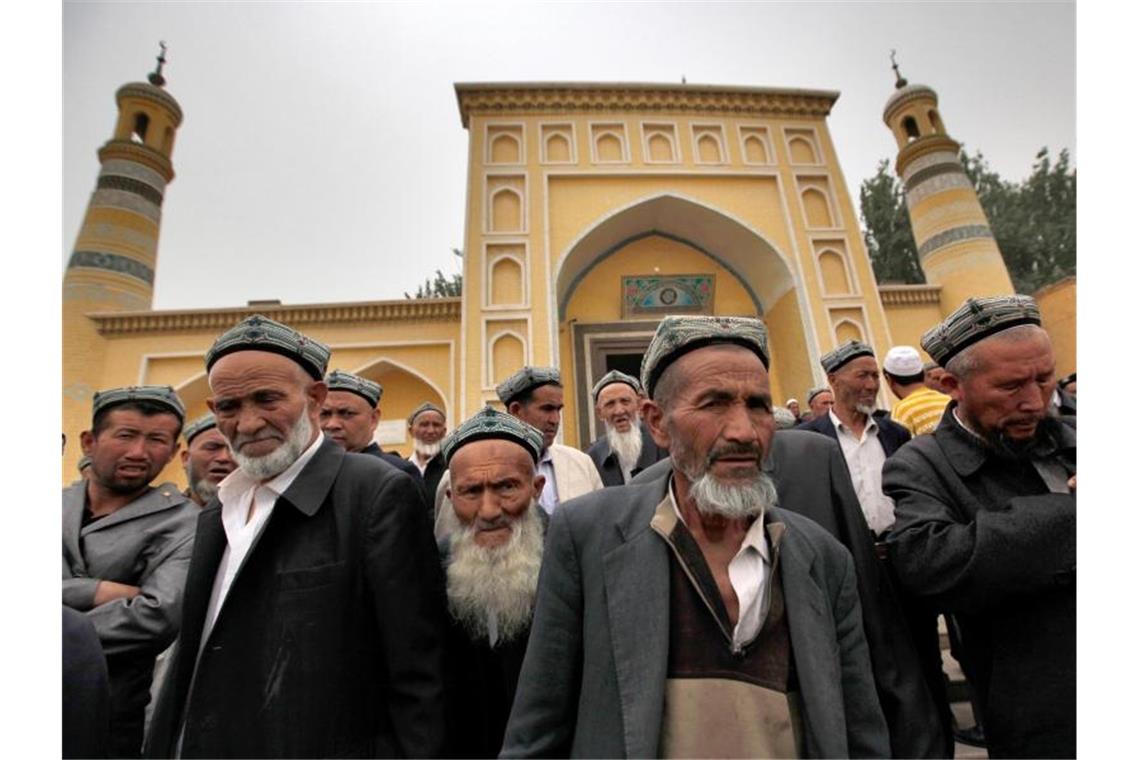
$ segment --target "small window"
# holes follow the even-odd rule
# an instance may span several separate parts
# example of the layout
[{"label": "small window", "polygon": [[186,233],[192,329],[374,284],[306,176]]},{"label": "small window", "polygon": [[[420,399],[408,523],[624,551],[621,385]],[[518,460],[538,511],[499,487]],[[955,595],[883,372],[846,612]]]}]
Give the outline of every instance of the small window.
[{"label": "small window", "polygon": [[913,117],[909,116],[903,119],[903,126],[907,136],[908,142],[918,138],[920,134],[916,121]]},{"label": "small window", "polygon": [[930,122],[935,133],[940,134],[945,134],[945,130],[938,113],[936,110],[931,110],[928,115]]},{"label": "small window", "polygon": [[139,112],[135,117],[134,128],[131,137],[132,142],[145,143],[147,130],[149,126],[149,117],[144,113]]}]

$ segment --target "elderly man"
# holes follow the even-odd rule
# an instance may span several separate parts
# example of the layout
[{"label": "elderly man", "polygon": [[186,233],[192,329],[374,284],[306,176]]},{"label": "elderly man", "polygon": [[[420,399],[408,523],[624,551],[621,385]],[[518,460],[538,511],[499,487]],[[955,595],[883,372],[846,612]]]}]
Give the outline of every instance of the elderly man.
[{"label": "elderly man", "polygon": [[187,425],[183,433],[186,447],[181,453],[181,462],[186,473],[188,486],[184,494],[200,507],[204,506],[216,495],[218,486],[224,478],[237,468],[227,441],[217,428],[216,419],[212,413],[208,413]]},{"label": "elderly man", "polygon": [[178,439],[184,419],[184,406],[169,386],[141,386],[108,390],[94,395],[92,427],[81,435],[82,451],[91,458],[87,476],[63,491],[63,604],[85,614],[94,626],[106,657],[111,703],[111,751],[115,757],[137,757],[142,749],[144,718],[156,656],[173,641],[179,629],[183,589],[193,546],[196,507],[171,483],[149,485],[178,452]]},{"label": "elderly man", "polygon": [[642,395],[640,383],[636,378],[614,369],[601,378],[592,389],[596,412],[605,427],[605,435],[587,447],[586,453],[593,461],[605,486],[624,485],[645,468],[668,456],[668,452],[659,448],[641,422],[639,408]]},{"label": "elderly man", "polygon": [[352,453],[363,453],[378,457],[408,474],[418,483],[422,485],[422,478],[418,469],[398,455],[384,452],[374,440],[374,435],[381,416],[379,405],[383,390],[381,385],[365,378],[335,369],[325,379],[328,393],[320,411],[320,428],[336,443]]},{"label": "elderly man", "polygon": [[1054,355],[1034,300],[1024,295],[971,299],[921,338],[923,348],[947,371],[941,382],[953,399],[934,434],[918,438],[886,463],[883,488],[896,502],[896,523],[887,540],[902,583],[915,595],[957,619],[965,656],[964,667],[978,693],[990,757],[1074,757],[1076,752],[1076,450],[1075,419],[1056,417],[1047,412],[1054,382]]},{"label": "elderly man", "polygon": [[656,442],[670,451],[673,468],[670,478],[592,493],[553,514],[549,528],[532,632],[503,747],[504,756],[886,757],[891,749],[872,678],[851,556],[835,539],[810,520],[774,507],[775,488],[760,466],[773,436],[766,331],[760,320],[728,317],[665,317],[643,358],[642,381],[651,399],[643,403],[643,416]]},{"label": "elderly man", "polygon": [[152,721],[147,750],[152,756],[223,757],[435,756],[443,749],[442,633],[446,615],[442,572],[430,537],[422,495],[412,478],[376,457],[349,453],[320,434],[317,417],[328,392],[323,379],[330,349],[280,323],[255,314],[219,337],[206,355],[211,407],[240,467],[219,487],[218,500],[200,512],[195,552],[187,578],[182,636]]},{"label": "elderly man", "polygon": [[900,400],[891,408],[891,419],[906,428],[913,437],[933,432],[950,400],[949,396],[927,387],[924,381],[925,373],[922,360],[917,350],[910,346],[900,345],[889,349],[883,364],[883,375],[891,392]]},{"label": "elderly man", "polygon": [[807,402],[810,410],[805,414],[804,423],[822,417],[826,417],[830,411],[834,403],[834,397],[830,388],[826,386],[820,386],[809,390],[807,396]]},{"label": "elderly man", "polygon": [[528,639],[543,550],[544,514],[536,504],[544,481],[535,471],[542,446],[542,434],[522,421],[488,407],[461,425],[447,441],[441,455],[447,459],[451,478],[449,494],[459,526],[453,537],[445,560],[450,620],[448,635],[449,671],[449,752],[456,757],[496,757],[502,745],[504,729],[513,700]]},{"label": "elderly man", "polygon": [[539,473],[545,477],[545,484],[539,504],[548,515],[553,513],[560,503],[604,487],[593,460],[581,451],[554,442],[559,430],[563,405],[563,391],[560,374],[556,368],[525,366],[497,387],[496,392],[508,413],[538,429],[543,435],[544,448],[539,463]]},{"label": "elderly man", "polygon": [[408,430],[413,440],[413,450],[409,459],[421,474],[430,501],[437,492],[439,484],[447,467],[440,453],[443,439],[447,432],[445,411],[430,402],[425,402],[411,412],[407,419]]},{"label": "elderly man", "polygon": [[785,408],[792,413],[795,420],[799,422],[801,418],[801,409],[798,399],[792,398],[785,401]]},{"label": "elderly man", "polygon": [[872,347],[862,342],[851,340],[823,356],[820,361],[834,394],[834,403],[827,413],[812,420],[800,428],[824,434],[839,441],[851,475],[853,484],[869,528],[878,537],[894,523],[893,504],[882,494],[881,477],[883,462],[911,437],[904,427],[888,419],[876,419],[873,415],[880,386],[879,370]]},{"label": "elderly man", "polygon": [[924,385],[929,389],[941,392],[942,390],[941,377],[945,374],[945,370],[933,361],[928,361],[923,365],[924,377]]}]

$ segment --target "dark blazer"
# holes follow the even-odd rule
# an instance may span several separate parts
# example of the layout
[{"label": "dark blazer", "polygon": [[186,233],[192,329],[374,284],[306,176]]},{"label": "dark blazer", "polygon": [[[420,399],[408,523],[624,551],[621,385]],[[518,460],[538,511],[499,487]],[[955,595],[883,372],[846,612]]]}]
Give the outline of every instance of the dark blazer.
[{"label": "dark blazer", "polygon": [[[443,475],[447,470],[443,455],[440,453],[432,457],[428,462],[422,475],[428,497],[427,504],[432,510],[434,520],[434,502],[438,487]],[[414,461],[412,466],[415,467]]]},{"label": "dark blazer", "polygon": [[206,642],[201,636],[217,568],[227,544],[217,499],[202,510],[185,593],[182,635],[153,717],[147,755],[171,757],[185,716],[181,757],[430,757],[442,752],[444,728],[442,637],[446,614],[443,577],[421,492],[412,479],[377,457],[348,453],[327,439],[276,505],[231,587]]},{"label": "dark blazer", "polygon": [[107,666],[102,646],[93,624],[85,615],[67,606],[62,606],[62,758],[101,758],[110,756],[110,692]]},{"label": "dark blazer", "polygon": [[[776,431],[764,468],[776,481],[779,507],[809,517],[841,542],[853,556],[858,591],[862,602],[864,632],[868,643],[876,690],[889,729],[892,758],[945,757],[950,740],[941,723],[936,703],[924,679],[920,662],[893,584],[877,558],[838,443],[813,432],[798,430]],[[673,470],[668,458],[640,474],[633,483],[663,478]]]},{"label": "dark blazer", "polygon": [[[876,417],[875,420],[879,427],[878,437],[883,447],[886,456],[890,457],[894,452],[911,438],[909,431],[903,426],[886,417]],[[824,434],[838,441],[837,431],[828,414],[824,414],[804,424],[797,426],[796,430],[806,430]]]},{"label": "dark blazer", "polygon": [[424,495],[426,500],[429,493],[434,493],[434,491],[428,491],[424,482],[424,478],[414,464],[396,454],[385,452],[374,442],[373,442],[359,453],[372,455],[378,457],[412,477],[414,481],[424,489]]},{"label": "dark blazer", "polygon": [[[593,461],[598,470],[603,483],[607,487],[625,484],[620,464],[616,455],[612,452],[607,438],[603,436],[591,444],[586,451]],[[669,456],[669,452],[658,447],[648,430],[642,423],[638,423],[642,439],[642,447],[640,455],[630,475],[635,476],[647,467]]]},{"label": "dark blazer", "polygon": [[[649,524],[666,492],[666,478],[648,483],[602,489],[565,503],[551,516],[530,638],[501,756],[658,757],[669,653],[670,591],[669,548]],[[807,757],[886,757],[890,751],[886,726],[875,694],[850,554],[819,526],[799,515],[773,508],[766,519],[785,524],[780,548],[781,576],[800,695],[804,752]]]}]

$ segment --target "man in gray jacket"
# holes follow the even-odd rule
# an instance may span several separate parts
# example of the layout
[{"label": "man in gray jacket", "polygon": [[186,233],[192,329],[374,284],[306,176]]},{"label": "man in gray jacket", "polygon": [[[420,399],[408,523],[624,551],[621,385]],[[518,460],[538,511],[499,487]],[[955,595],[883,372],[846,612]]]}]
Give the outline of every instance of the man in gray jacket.
[{"label": "man in gray jacket", "polygon": [[503,746],[503,756],[648,757],[652,756],[887,757],[891,750],[871,671],[851,555],[813,521],[774,507],[776,488],[760,466],[773,435],[766,330],[758,319],[722,317],[668,317],[662,321],[642,363],[642,379],[651,399],[643,404],[644,417],[656,443],[669,450],[674,467],[671,477],[642,485],[614,487],[572,500],[554,513],[549,526],[531,636]]},{"label": "man in gray jacket", "polygon": [[92,428],[81,437],[84,453],[91,457],[90,476],[63,491],[62,604],[84,613],[94,626],[106,656],[111,696],[111,749],[114,757],[137,757],[141,752],[144,718],[156,656],[177,637],[182,593],[192,548],[197,509],[172,483],[149,484],[176,455],[185,409],[173,389],[165,386],[141,386],[115,389],[94,394]]}]

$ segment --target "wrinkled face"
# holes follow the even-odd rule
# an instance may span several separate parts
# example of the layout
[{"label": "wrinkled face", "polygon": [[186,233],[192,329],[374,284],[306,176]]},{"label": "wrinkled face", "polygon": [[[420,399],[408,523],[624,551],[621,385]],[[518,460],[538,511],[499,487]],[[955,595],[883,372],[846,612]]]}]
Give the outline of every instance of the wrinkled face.
[{"label": "wrinkled face", "polygon": [[429,410],[420,413],[414,419],[409,429],[413,438],[417,439],[427,444],[435,444],[443,438],[447,430],[444,417],[437,412]]},{"label": "wrinkled face", "polygon": [[831,391],[822,391],[815,396],[809,403],[809,407],[814,418],[827,415],[834,403],[834,397]]},{"label": "wrinkled face", "polygon": [[323,382],[314,381],[292,360],[274,353],[259,351],[240,351],[221,357],[209,372],[209,382],[213,395],[206,403],[217,418],[218,428],[229,442],[234,453],[254,459],[267,456],[286,443],[302,416],[307,416],[313,428],[312,436],[317,435],[318,412],[326,396],[327,388]]},{"label": "wrinkled face", "polygon": [[943,391],[941,380],[942,376],[946,373],[942,367],[934,367],[924,372],[924,385],[928,388],[941,392]]},{"label": "wrinkled face", "polygon": [[959,404],[959,412],[970,426],[988,438],[1002,437],[1014,442],[1027,441],[1036,434],[1038,423],[1046,416],[1055,386],[1055,364],[1052,346],[1044,330],[1030,338],[1016,341],[985,340],[973,347],[977,367],[963,379],[949,373],[943,379],[952,396]]},{"label": "wrinkled face", "polygon": [[237,468],[226,439],[217,428],[211,428],[200,433],[193,438],[182,454],[182,460],[191,486],[203,479],[216,486],[231,472]]},{"label": "wrinkled face", "polygon": [[360,452],[372,442],[374,433],[380,418],[379,409],[374,409],[366,400],[359,395],[350,391],[340,390],[329,390],[326,398],[321,407],[319,417],[321,429],[336,443],[351,452]]},{"label": "wrinkled face", "polygon": [[860,356],[844,365],[837,371],[827,376],[835,395],[835,402],[846,409],[858,410],[865,413],[874,408],[880,387],[880,372],[875,358],[870,356]]},{"label": "wrinkled face", "polygon": [[798,418],[800,414],[800,406],[798,401],[791,401],[786,405],[788,410],[796,417]]},{"label": "wrinkled face", "polygon": [[639,397],[631,387],[623,382],[613,382],[601,389],[599,393],[596,405],[596,409],[599,416],[607,425],[623,433],[630,431],[638,420]]},{"label": "wrinkled face", "polygon": [[134,409],[111,409],[104,418],[102,428],[97,436],[88,431],[82,432],[81,443],[85,454],[91,457],[88,477],[114,493],[121,494],[133,493],[148,485],[173,458],[178,449],[177,435],[181,425],[174,414],[161,413],[148,416]]},{"label": "wrinkled face", "polygon": [[706,472],[722,483],[751,482],[760,474],[763,460],[770,445],[775,427],[767,371],[754,353],[740,347],[715,345],[693,351],[679,358],[666,372],[678,373],[675,393],[665,409],[655,402],[647,402],[644,406],[646,420],[658,445],[669,448],[675,467],[691,481]]},{"label": "wrinkled face", "polygon": [[543,385],[534,390],[531,400],[526,403],[515,401],[511,403],[508,412],[538,429],[543,434],[544,448],[548,448],[553,444],[558,432],[563,404],[563,388],[553,385]]},{"label": "wrinkled face", "polygon": [[486,439],[467,444],[454,453],[449,465],[451,484],[448,493],[461,524],[474,527],[474,543],[484,547],[496,546],[506,543],[510,538],[516,522],[541,493],[545,479],[536,473],[533,459],[522,446],[506,440]]}]

